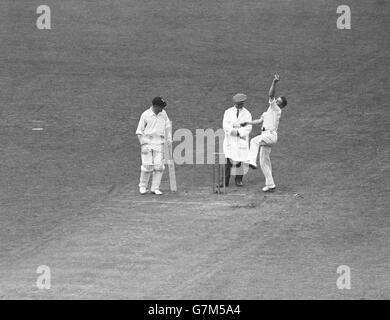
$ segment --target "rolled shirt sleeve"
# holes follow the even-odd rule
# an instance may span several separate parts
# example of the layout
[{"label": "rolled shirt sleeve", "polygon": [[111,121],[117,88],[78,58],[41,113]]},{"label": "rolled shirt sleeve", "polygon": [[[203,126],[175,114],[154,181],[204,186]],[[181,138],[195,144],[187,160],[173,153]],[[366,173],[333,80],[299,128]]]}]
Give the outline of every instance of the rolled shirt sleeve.
[{"label": "rolled shirt sleeve", "polygon": [[260,120],[263,122],[264,121],[265,113],[266,112],[262,113],[261,117],[260,115]]},{"label": "rolled shirt sleeve", "polygon": [[278,104],[277,106],[276,100],[275,98],[271,99],[271,97],[269,100],[270,108],[275,109],[279,109]]},{"label": "rolled shirt sleeve", "polygon": [[144,113],[143,113],[140,118],[136,131],[136,134],[139,135],[144,135],[144,132],[146,124],[145,117]]},{"label": "rolled shirt sleeve", "polygon": [[167,114],[166,115],[165,132],[165,139],[168,143],[172,143],[172,123],[169,118]]}]

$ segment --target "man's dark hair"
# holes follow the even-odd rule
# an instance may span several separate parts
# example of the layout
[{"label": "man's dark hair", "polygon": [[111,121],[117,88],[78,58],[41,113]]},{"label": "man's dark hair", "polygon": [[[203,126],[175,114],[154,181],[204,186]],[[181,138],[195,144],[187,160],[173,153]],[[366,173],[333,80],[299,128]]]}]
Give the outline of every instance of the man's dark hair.
[{"label": "man's dark hair", "polygon": [[282,101],[282,105],[283,107],[287,106],[287,101],[286,97],[282,96],[280,97]]},{"label": "man's dark hair", "polygon": [[154,98],[152,102],[153,107],[154,106],[158,106],[164,108],[165,108],[167,104],[166,103],[161,97],[158,96]]}]

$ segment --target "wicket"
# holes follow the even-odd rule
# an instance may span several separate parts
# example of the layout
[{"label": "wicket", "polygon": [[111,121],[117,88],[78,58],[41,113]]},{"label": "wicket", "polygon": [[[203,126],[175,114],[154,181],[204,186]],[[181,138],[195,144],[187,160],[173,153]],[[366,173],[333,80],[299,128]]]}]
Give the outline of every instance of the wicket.
[{"label": "wicket", "polygon": [[221,164],[221,155],[225,155],[222,153],[214,153],[215,158],[213,159],[215,160],[212,166],[212,193],[223,194],[227,193],[226,192],[226,174],[225,176],[226,160],[224,156]]}]

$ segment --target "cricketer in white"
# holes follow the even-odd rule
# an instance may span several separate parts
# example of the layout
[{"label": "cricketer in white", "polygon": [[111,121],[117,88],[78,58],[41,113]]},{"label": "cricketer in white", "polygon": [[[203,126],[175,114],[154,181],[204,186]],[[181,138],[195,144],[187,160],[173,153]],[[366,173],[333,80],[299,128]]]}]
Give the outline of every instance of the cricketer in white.
[{"label": "cricketer in white", "polygon": [[262,123],[262,134],[251,139],[249,155],[246,162],[253,169],[257,168],[256,160],[260,149],[260,166],[265,177],[265,186],[262,190],[265,192],[274,191],[276,188],[273,177],[272,172],[271,160],[270,159],[271,147],[277,143],[278,137],[277,132],[282,111],[282,110],[287,104],[287,99],[282,96],[275,99],[275,90],[276,84],[280,79],[279,75],[275,75],[269,91],[269,107],[267,111],[263,113],[259,119],[253,121],[249,121],[241,123],[241,126],[253,125]]},{"label": "cricketer in white", "polygon": [[163,109],[166,107],[166,103],[160,96],[153,99],[151,107],[142,113],[136,132],[141,146],[141,159],[142,161],[139,188],[140,193],[144,194],[148,192],[148,185],[151,174],[153,173],[152,183],[150,191],[157,195],[161,195],[163,193],[159,190],[164,168],[164,143],[172,143],[172,136],[165,137],[166,132],[170,132],[171,131],[166,129],[170,127],[170,121],[167,114]]}]

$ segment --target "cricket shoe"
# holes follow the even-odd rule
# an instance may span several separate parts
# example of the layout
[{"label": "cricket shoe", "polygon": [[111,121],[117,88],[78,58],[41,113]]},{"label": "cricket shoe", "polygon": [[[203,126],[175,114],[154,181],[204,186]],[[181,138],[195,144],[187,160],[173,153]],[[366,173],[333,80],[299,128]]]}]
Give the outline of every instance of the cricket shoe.
[{"label": "cricket shoe", "polygon": [[158,189],[151,191],[151,192],[157,195],[162,195],[163,193],[159,190]]},{"label": "cricket shoe", "polygon": [[140,187],[139,190],[140,194],[143,195],[147,193],[147,189],[144,187]]},{"label": "cricket shoe", "polygon": [[276,186],[274,185],[272,186],[266,186],[262,188],[262,191],[265,192],[274,192],[276,190]]}]

